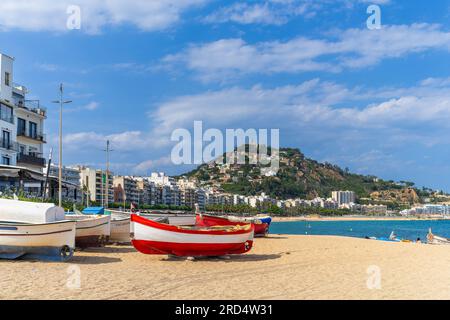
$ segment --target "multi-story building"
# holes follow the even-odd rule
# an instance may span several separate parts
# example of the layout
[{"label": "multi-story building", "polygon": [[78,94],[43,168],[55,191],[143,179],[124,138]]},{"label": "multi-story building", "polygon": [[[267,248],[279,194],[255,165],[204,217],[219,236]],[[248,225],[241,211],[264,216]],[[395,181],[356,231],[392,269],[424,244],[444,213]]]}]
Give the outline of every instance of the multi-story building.
[{"label": "multi-story building", "polygon": [[10,165],[15,166],[17,163],[17,154],[18,150],[16,138],[17,134],[17,130],[15,118],[15,111],[16,107],[13,100],[13,65],[14,59],[4,54],[0,54],[0,128],[1,132],[0,151],[0,163],[3,165]]},{"label": "multi-story building", "polygon": [[153,172],[148,178],[149,181],[154,183],[157,185],[171,185],[175,184],[175,179],[172,177],[165,175],[165,173],[161,172],[155,173],[157,172]]},{"label": "multi-story building", "polygon": [[[110,171],[107,178],[106,171],[94,169],[87,167],[80,167],[81,184],[81,188],[87,195],[90,200],[102,205],[103,206],[107,205],[107,203],[113,203],[114,201],[113,174]],[[106,190],[108,188],[108,192]],[[108,198],[106,195],[108,194]]]},{"label": "multi-story building", "polygon": [[205,210],[206,208],[206,199],[207,199],[206,195],[206,191],[202,189],[196,189],[195,194],[195,203],[197,203],[199,207],[200,210]]},{"label": "multi-story building", "polygon": [[356,203],[356,199],[355,192],[351,191],[333,191],[332,194],[332,200],[334,200],[340,206],[344,204]]},{"label": "multi-story building", "polygon": [[13,101],[16,106],[17,134],[17,144],[18,148],[17,163],[20,166],[27,167],[36,171],[42,172],[46,162],[43,153],[43,146],[46,142],[46,137],[44,133],[44,122],[46,118],[46,109],[40,106],[40,102],[37,100],[31,101],[26,99],[27,89],[23,86],[15,85],[13,89]]},{"label": "multi-story building", "polygon": [[24,86],[13,83],[13,69],[14,59],[4,54],[0,54],[0,72],[1,76],[0,95],[0,123],[1,137],[0,148],[1,164],[24,167],[33,171],[42,172],[45,165],[45,160],[43,156],[43,146],[46,142],[44,131],[44,122],[46,118],[46,110],[40,104],[39,100],[31,101],[26,99],[27,90]]},{"label": "multi-story building", "polygon": [[185,188],[180,188],[181,201],[181,205],[186,206],[193,208],[195,207],[196,201],[196,189],[188,187],[183,187]]},{"label": "multi-story building", "polygon": [[[14,83],[13,71],[14,59],[8,55],[0,54],[0,165],[6,170],[0,179],[0,190],[11,188],[20,189],[28,193],[36,195],[41,194],[43,183],[42,173],[45,166],[45,160],[43,156],[43,145],[45,142],[45,137],[43,133],[44,123],[46,117],[45,108],[41,107],[38,101],[32,101],[26,100],[27,89],[23,86]],[[18,178],[17,171],[28,172],[28,178]],[[16,173],[6,172],[6,171],[16,170]]]},{"label": "multi-story building", "polygon": [[119,203],[124,203],[129,204],[133,203],[138,205],[140,201],[140,193],[137,185],[137,181],[133,178],[128,176],[115,176],[113,180],[114,192],[114,202]]},{"label": "multi-story building", "polygon": [[[62,194],[63,200],[67,200],[71,201],[80,202],[83,200],[83,195],[81,187],[81,178],[80,169],[77,167],[70,167],[62,166],[62,182],[63,192]],[[58,189],[59,165],[51,165],[49,170],[48,175],[50,179],[49,184],[49,193],[51,198],[56,198],[58,194]],[[47,175],[47,168],[44,168],[44,174]]]},{"label": "multi-story building", "polygon": [[139,202],[140,204],[149,205],[155,205],[157,201],[156,200],[156,185],[152,182],[150,182],[147,178],[139,177],[135,177],[137,187],[139,195]]}]

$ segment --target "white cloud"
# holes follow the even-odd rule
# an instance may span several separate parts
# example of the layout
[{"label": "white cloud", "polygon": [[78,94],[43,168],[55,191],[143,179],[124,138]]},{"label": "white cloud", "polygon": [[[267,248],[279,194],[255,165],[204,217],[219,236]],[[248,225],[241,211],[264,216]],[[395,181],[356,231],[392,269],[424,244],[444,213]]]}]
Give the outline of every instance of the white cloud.
[{"label": "white cloud", "polygon": [[[245,127],[250,128],[279,128],[283,131],[290,130],[294,132],[310,133],[316,130],[323,132],[318,137],[327,134],[321,129],[325,128],[332,136],[342,132],[371,132],[381,130],[380,135],[387,135],[396,129],[396,136],[416,130],[419,125],[439,130],[448,130],[450,126],[450,84],[442,86],[443,79],[429,79],[411,88],[383,88],[375,90],[360,88],[347,88],[338,84],[315,79],[296,86],[286,86],[268,89],[257,86],[247,89],[237,87],[195,95],[178,97],[163,104],[151,115],[155,125],[154,134],[170,136],[171,131],[177,128],[192,128],[194,120],[203,120],[208,127],[227,128]],[[364,133],[356,137],[364,139]]]},{"label": "white cloud", "polygon": [[196,72],[199,78],[205,81],[214,80],[219,80],[223,81],[231,77],[236,77],[248,74],[296,73],[314,71],[338,72],[344,68],[361,68],[375,65],[384,59],[401,57],[409,54],[434,50],[450,50],[450,32],[443,31],[440,25],[420,24],[411,25],[401,25],[385,26],[380,30],[356,29],[349,29],[331,34],[329,39],[315,39],[300,37],[284,42],[275,41],[250,44],[241,39],[224,39],[200,45],[192,45],[181,53],[167,56],[163,59],[164,64],[172,65],[181,63],[188,69]]},{"label": "white cloud", "polygon": [[170,157],[164,157],[154,160],[147,160],[142,162],[135,166],[134,165],[133,172],[134,172],[138,174],[149,174],[150,171],[153,170],[160,168],[164,166],[167,166],[172,164]]},{"label": "white cloud", "polygon": [[141,148],[146,148],[150,142],[146,139],[145,134],[140,131],[125,131],[125,132],[113,134],[103,134],[95,132],[81,132],[64,135],[63,142],[66,148],[75,150],[81,146],[86,147],[95,148],[99,150],[106,148],[106,141],[110,139],[111,145],[117,150],[124,151],[132,151]]},{"label": "white cloud", "polygon": [[208,23],[220,23],[233,22],[241,24],[256,24],[279,25],[287,23],[291,17],[302,15],[302,16],[311,17],[315,14],[315,10],[318,8],[318,4],[314,2],[301,0],[292,0],[284,1],[271,0],[267,1],[262,1],[258,3],[237,2],[222,8],[205,17],[204,21]]},{"label": "white cloud", "polygon": [[85,105],[80,106],[72,108],[68,107],[64,109],[65,112],[69,112],[88,111],[93,111],[98,109],[100,105],[100,103],[93,101],[91,102],[90,102]]},{"label": "white cloud", "polygon": [[7,30],[16,29],[30,31],[68,31],[66,26],[69,15],[66,11],[69,5],[78,5],[81,9],[81,30],[88,33],[99,33],[104,26],[114,26],[126,24],[131,24],[142,30],[151,31],[166,29],[179,21],[182,13],[190,8],[206,3],[209,0],[133,0],[129,1],[117,0],[57,0],[1,0],[0,5],[0,30]]},{"label": "white cloud", "polygon": [[60,70],[60,67],[58,65],[45,63],[40,63],[35,65],[37,66],[36,67],[42,70],[49,72],[55,72]]},{"label": "white cloud", "polygon": [[276,25],[282,25],[287,23],[292,19],[299,16],[303,18],[311,18],[319,14],[323,14],[329,8],[333,12],[351,9],[357,4],[371,4],[386,5],[390,3],[390,0],[316,0],[312,1],[308,0],[266,0],[257,2],[247,1],[238,1],[222,7],[205,17],[203,21],[207,23],[226,23],[230,22],[247,25],[250,24]]}]

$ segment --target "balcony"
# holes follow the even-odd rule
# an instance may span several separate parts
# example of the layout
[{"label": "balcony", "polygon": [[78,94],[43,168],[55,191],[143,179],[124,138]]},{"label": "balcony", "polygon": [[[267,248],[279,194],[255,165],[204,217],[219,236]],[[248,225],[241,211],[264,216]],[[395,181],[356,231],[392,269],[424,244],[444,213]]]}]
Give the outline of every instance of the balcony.
[{"label": "balcony", "polygon": [[17,133],[17,136],[20,137],[25,137],[34,140],[44,143],[46,143],[46,135],[41,133],[34,132],[34,133],[27,132],[26,130],[21,130],[19,129]]},{"label": "balcony", "polygon": [[39,100],[28,100],[22,101],[22,100],[17,103],[17,107],[21,109],[23,109],[36,114],[43,117],[46,117],[46,112],[47,112],[46,108],[41,106]]},{"label": "balcony", "polygon": [[18,144],[16,142],[8,141],[1,141],[0,139],[0,148],[7,150],[12,151],[18,152],[19,148],[18,149]]},{"label": "balcony", "polygon": [[14,124],[14,118],[13,116],[9,116],[4,114],[0,114],[0,120],[3,121],[11,123],[9,124]]},{"label": "balcony", "polygon": [[20,163],[38,166],[43,167],[45,167],[46,163],[46,160],[36,155],[28,155],[21,153],[20,152],[17,156],[17,162]]}]

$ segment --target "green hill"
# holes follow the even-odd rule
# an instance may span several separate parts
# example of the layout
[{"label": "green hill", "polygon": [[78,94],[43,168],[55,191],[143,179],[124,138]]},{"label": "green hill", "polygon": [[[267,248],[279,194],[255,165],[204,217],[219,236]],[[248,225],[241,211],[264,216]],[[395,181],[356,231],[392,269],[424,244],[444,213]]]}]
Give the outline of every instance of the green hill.
[{"label": "green hill", "polygon": [[[262,165],[240,164],[228,165],[218,164],[214,162],[203,164],[196,169],[184,175],[197,181],[202,185],[219,187],[226,192],[244,195],[255,195],[264,192],[274,198],[283,199],[296,198],[311,199],[318,196],[325,197],[330,197],[332,190],[350,190],[355,191],[359,198],[369,198],[372,193],[383,194],[382,191],[391,190],[404,190],[412,187],[415,183],[403,182],[385,181],[374,176],[354,174],[333,164],[327,163],[320,163],[312,159],[306,158],[299,149],[287,148],[280,148],[280,167],[278,173],[274,176],[266,176],[261,173]],[[416,190],[418,194],[422,191]]]}]

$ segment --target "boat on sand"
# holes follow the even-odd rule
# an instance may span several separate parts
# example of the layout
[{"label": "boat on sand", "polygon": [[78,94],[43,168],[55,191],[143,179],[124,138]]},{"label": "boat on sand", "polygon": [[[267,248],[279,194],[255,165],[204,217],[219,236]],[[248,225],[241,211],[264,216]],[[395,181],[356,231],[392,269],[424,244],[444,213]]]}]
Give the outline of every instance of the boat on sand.
[{"label": "boat on sand", "polygon": [[234,225],[242,226],[248,224],[253,224],[255,229],[254,233],[255,237],[260,236],[265,236],[269,233],[269,229],[271,218],[264,216],[264,220],[262,222],[262,218],[254,217],[246,217],[224,216],[215,216],[197,213],[196,218],[196,225],[209,227],[216,226],[236,226]]},{"label": "boat on sand", "polygon": [[165,224],[150,220],[132,213],[131,217],[133,233],[132,243],[135,248],[142,253],[147,254],[162,254],[193,257],[204,256],[220,256],[232,254],[241,254],[247,252],[253,247],[254,225],[250,224],[242,226],[202,227],[198,227],[176,226]]},{"label": "boat on sand", "polygon": [[[195,225],[196,218],[195,214],[180,213],[160,212],[154,212],[150,213],[144,212],[137,212],[134,214],[137,214],[151,220],[157,221],[161,219],[168,219],[169,224],[179,226],[191,226]],[[116,216],[119,217],[129,217],[133,213],[131,212],[117,211],[108,209],[111,213],[113,220]]]},{"label": "boat on sand", "polygon": [[129,243],[131,240],[130,233],[131,235],[130,228],[131,220],[128,216],[128,218],[116,218],[112,217],[111,221],[110,242],[119,243]]},{"label": "boat on sand", "polygon": [[76,221],[76,232],[75,241],[76,247],[80,248],[95,247],[100,247],[105,245],[109,241],[111,226],[110,221],[111,217],[109,215],[101,216],[96,216],[72,214],[66,214],[66,220]]},{"label": "boat on sand", "polygon": [[73,221],[60,221],[40,224],[32,223],[8,222],[0,222],[0,258],[5,259],[17,259],[23,257],[34,259],[38,259],[64,261],[68,261],[73,255],[75,244],[75,233],[76,223]]},{"label": "boat on sand", "polygon": [[430,228],[428,233],[427,236],[427,243],[430,244],[436,244],[440,245],[444,244],[445,245],[449,245],[450,243],[450,239],[439,236],[433,234],[431,228]]}]

